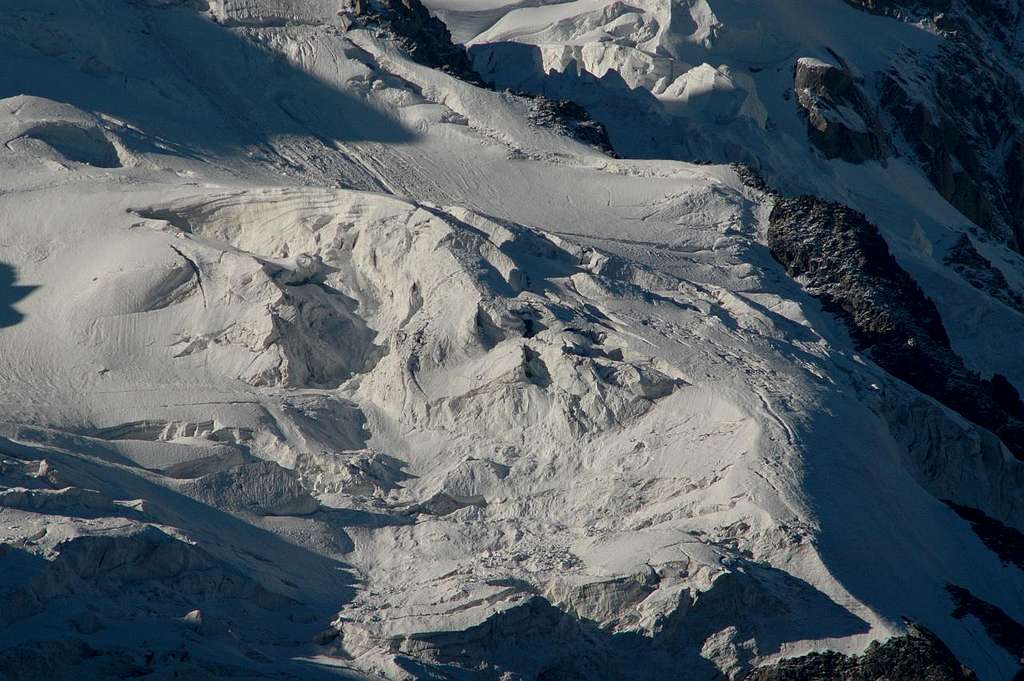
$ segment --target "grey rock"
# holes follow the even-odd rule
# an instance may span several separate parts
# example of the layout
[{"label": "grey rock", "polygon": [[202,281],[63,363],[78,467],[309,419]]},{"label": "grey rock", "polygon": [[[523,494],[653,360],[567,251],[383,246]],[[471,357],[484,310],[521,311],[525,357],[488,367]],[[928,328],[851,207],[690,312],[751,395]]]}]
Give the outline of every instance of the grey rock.
[{"label": "grey rock", "polygon": [[861,9],[877,14],[892,16],[902,18],[915,19],[925,16],[932,16],[949,10],[953,4],[952,0],[846,0],[847,3]]},{"label": "grey rock", "polygon": [[1024,249],[1024,82],[1018,70],[1022,51],[1017,38],[1024,16],[1020,3],[1003,0],[846,0],[854,7],[908,21],[923,22],[945,39],[939,50],[928,56],[903,55],[879,77],[879,103],[884,115],[938,191],[970,220],[1018,250]]},{"label": "grey rock", "polygon": [[879,231],[864,215],[843,205],[809,196],[778,199],[772,211],[767,237],[772,255],[795,277],[803,277],[810,292],[821,299],[825,308],[845,322],[857,347],[868,354],[885,370],[979,425],[994,432],[1018,458],[1024,458],[1024,407],[1012,386],[1001,376],[988,381],[966,367],[964,360],[953,351],[937,308],[893,257]]},{"label": "grey rock", "polygon": [[807,118],[809,139],[828,158],[839,158],[852,163],[861,163],[872,160],[882,161],[890,155],[890,145],[877,113],[854,76],[847,68],[812,59],[798,59],[795,67],[794,84],[797,101]]},{"label": "grey rock", "polygon": [[1007,565],[1013,564],[1024,571],[1024,533],[1017,529],[1006,525],[991,517],[981,510],[957,504],[947,501],[946,503],[962,518],[970,523],[973,530],[982,542],[990,549]]},{"label": "grey rock", "polygon": [[550,128],[561,134],[578,140],[612,156],[616,155],[604,124],[592,119],[587,111],[577,103],[565,100],[551,99],[539,95],[530,99],[529,120],[540,126]]},{"label": "grey rock", "polygon": [[1024,312],[1024,296],[1012,288],[1003,273],[987,259],[979,253],[970,237],[963,233],[956,243],[945,257],[943,262],[955,270],[972,286],[1020,312]]},{"label": "grey rock", "polygon": [[834,652],[816,653],[756,669],[746,677],[744,681],[879,681],[884,678],[899,681],[973,681],[977,678],[973,672],[959,663],[942,641],[923,627],[911,625],[906,636],[893,638],[884,643],[873,642],[861,656],[849,656]]},{"label": "grey rock", "polygon": [[471,64],[464,47],[453,43],[450,32],[443,22],[430,14],[429,10],[418,0],[347,0],[344,10],[340,14],[347,15],[349,27],[359,26],[385,33],[396,39],[415,62],[438,69],[473,83],[480,84],[480,79]]},{"label": "grey rock", "polygon": [[[960,620],[970,615],[981,622],[989,638],[1017,660],[1024,664],[1024,626],[1014,620],[1000,608],[976,596],[967,589],[948,583],[947,590],[955,606],[953,617]],[[1017,678],[1024,674],[1024,669],[1018,673]]]}]

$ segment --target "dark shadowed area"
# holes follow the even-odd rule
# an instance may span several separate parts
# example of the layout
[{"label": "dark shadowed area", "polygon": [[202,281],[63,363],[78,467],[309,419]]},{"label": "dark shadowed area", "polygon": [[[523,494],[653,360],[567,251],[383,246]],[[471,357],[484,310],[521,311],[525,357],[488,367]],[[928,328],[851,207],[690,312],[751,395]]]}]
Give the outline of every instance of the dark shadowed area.
[{"label": "dark shadowed area", "polygon": [[33,292],[38,287],[32,286],[17,285],[17,274],[15,268],[8,264],[0,263],[0,328],[12,326],[23,320],[25,315],[16,308],[16,304]]}]

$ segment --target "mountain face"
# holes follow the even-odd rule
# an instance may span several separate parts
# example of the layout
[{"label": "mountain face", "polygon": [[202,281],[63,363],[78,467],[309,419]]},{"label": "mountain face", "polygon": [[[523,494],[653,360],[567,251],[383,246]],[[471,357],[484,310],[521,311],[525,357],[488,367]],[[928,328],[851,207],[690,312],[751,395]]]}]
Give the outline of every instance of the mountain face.
[{"label": "mountain face", "polygon": [[997,2],[945,2],[912,4],[905,8],[889,7],[885,10],[903,17],[916,16],[945,40],[938,53],[927,58],[916,55],[902,69],[890,69],[879,79],[882,104],[910,152],[941,195],[973,222],[1020,252],[1024,241],[1020,227],[1024,205],[1021,162],[1024,133],[1020,123],[1024,100],[1020,70],[1021,44],[1018,35],[1022,19],[1017,3]]},{"label": "mountain face", "polygon": [[1000,681],[1022,677],[1024,610],[1024,255],[1024,154],[1020,7],[1000,0],[663,0],[506,3],[494,0],[4,0],[0,9],[0,679],[283,679]]}]

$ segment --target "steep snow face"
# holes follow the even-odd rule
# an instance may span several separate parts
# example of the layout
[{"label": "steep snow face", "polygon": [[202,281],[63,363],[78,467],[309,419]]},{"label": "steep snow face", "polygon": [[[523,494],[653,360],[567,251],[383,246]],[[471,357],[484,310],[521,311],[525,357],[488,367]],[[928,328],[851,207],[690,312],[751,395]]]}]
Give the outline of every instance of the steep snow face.
[{"label": "steep snow face", "polygon": [[[1018,621],[1024,618],[1024,577],[939,498],[982,511],[994,524],[1022,528],[1021,467],[993,436],[894,379],[856,352],[845,331],[772,260],[763,242],[774,197],[747,187],[730,167],[613,159],[535,122],[528,100],[477,87],[408,58],[386,34],[353,28],[326,2],[26,2],[0,7],[0,259],[11,273],[0,272],[0,505],[4,540],[0,667],[31,679],[143,676],[314,678],[679,678],[741,678],[758,665],[819,649],[859,654],[871,641],[905,633],[904,616],[930,629],[985,680],[1007,678],[1017,663],[951,595],[965,592]],[[761,129],[771,117],[752,74],[691,59],[714,42],[781,60],[783,39],[765,39],[742,14],[700,2],[687,6],[551,5],[541,30],[579,65],[634,60],[636,88],[647,88],[648,57],[692,64],[659,93],[706,125],[716,117]],[[1006,307],[964,281],[933,245],[956,214],[930,195],[890,209],[920,221],[892,250],[919,254],[924,289],[979,306],[1014,329]],[[830,179],[863,194],[908,166],[849,168],[835,164]],[[587,47],[598,34],[626,36],[621,52]],[[830,2],[810,10],[813,16],[865,16]],[[1011,257],[986,242],[975,250],[1002,263]],[[791,101],[793,132],[806,126]]]}]

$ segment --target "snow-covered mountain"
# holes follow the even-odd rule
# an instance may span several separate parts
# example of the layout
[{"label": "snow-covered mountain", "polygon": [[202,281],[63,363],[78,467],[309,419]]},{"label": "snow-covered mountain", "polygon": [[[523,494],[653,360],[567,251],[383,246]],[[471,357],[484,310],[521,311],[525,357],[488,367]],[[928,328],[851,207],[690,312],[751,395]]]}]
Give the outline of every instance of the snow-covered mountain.
[{"label": "snow-covered mountain", "polygon": [[2,0],[0,13],[0,678],[622,680],[1019,679],[1024,647],[1024,312],[1024,72],[1018,4],[996,0],[577,0],[559,3],[475,0],[77,0]]}]

